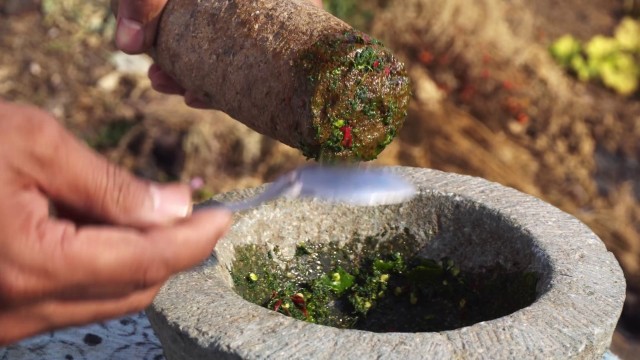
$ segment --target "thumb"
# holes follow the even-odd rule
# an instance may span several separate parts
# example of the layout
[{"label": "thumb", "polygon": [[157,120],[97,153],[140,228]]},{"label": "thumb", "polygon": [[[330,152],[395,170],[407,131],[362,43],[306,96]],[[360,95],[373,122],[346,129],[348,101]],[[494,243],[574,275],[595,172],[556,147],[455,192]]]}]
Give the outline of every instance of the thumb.
[{"label": "thumb", "polygon": [[115,41],[118,48],[124,52],[130,54],[135,54],[144,52],[154,45],[158,22],[167,0],[111,0],[112,10],[116,12],[117,22],[115,37]]}]

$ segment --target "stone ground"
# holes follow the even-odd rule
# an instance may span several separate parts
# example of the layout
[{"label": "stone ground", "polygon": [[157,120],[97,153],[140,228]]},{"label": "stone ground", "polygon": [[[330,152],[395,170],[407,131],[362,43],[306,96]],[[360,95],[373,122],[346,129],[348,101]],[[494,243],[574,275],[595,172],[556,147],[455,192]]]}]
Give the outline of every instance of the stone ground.
[{"label": "stone ground", "polygon": [[[340,1],[326,1],[339,16],[382,39],[405,61],[412,77],[414,97],[406,124],[396,141],[383,153],[377,163],[426,167],[479,176],[531,193],[579,217],[601,237],[623,266],[629,284],[627,305],[613,344],[620,354],[631,356],[638,348],[634,340],[640,336],[640,225],[640,94],[624,98],[595,84],[582,84],[561,71],[545,54],[549,42],[566,32],[585,40],[596,34],[610,34],[628,6],[639,6],[636,0],[563,1],[514,1],[481,0],[470,5],[467,1],[409,0],[398,2],[380,0]],[[221,113],[188,109],[180,99],[153,93],[145,76],[148,58],[134,61],[116,54],[112,41],[114,25],[105,0],[0,0],[0,96],[4,99],[34,104],[52,112],[71,130],[105,156],[144,177],[162,181],[203,182],[197,200],[221,191],[256,186],[306,161],[297,151],[259,135]]]}]

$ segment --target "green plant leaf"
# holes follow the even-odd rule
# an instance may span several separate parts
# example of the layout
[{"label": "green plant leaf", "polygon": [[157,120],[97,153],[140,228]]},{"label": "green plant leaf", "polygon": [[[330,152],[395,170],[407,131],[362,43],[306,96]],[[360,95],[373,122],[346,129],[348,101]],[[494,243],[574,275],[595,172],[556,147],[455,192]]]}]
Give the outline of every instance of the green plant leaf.
[{"label": "green plant leaf", "polygon": [[612,61],[604,63],[601,70],[601,74],[602,82],[607,86],[613,89],[621,95],[629,95],[635,92],[638,88],[638,66],[635,62],[634,58],[630,54],[618,53]]},{"label": "green plant leaf", "polygon": [[613,38],[607,37],[600,35],[595,35],[585,46],[585,52],[589,58],[598,59],[604,59],[610,56],[619,50],[619,45],[617,41]]},{"label": "green plant leaf", "polygon": [[375,259],[373,263],[373,268],[378,271],[382,273],[397,272],[403,272],[405,265],[402,257],[398,252],[392,255],[390,260]]},{"label": "green plant leaf", "polygon": [[328,287],[333,290],[335,294],[339,296],[354,285],[355,277],[347,272],[339,266],[332,274],[328,275],[324,275],[318,279],[321,284]]},{"label": "green plant leaf", "polygon": [[573,57],[580,54],[581,50],[581,46],[577,39],[576,39],[571,35],[564,35],[551,44],[550,48],[549,48],[551,55],[555,58],[558,63],[564,67],[568,67],[571,62]]},{"label": "green plant leaf", "polygon": [[640,21],[633,19],[629,17],[625,17],[621,22],[616,29],[615,34],[615,38],[621,48],[625,50],[638,53],[640,50]]}]

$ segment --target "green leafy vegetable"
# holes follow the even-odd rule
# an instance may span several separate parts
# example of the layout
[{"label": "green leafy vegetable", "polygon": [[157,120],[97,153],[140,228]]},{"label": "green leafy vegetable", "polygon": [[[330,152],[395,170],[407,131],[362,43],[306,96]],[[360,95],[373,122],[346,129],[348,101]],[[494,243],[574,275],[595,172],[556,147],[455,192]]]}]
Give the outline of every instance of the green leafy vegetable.
[{"label": "green leafy vegetable", "polygon": [[570,35],[566,35],[557,39],[549,48],[551,54],[560,65],[570,70],[582,81],[598,80],[606,86],[625,96],[631,95],[637,91],[640,84],[640,21],[627,17],[616,27],[614,38],[601,35],[596,35],[583,46],[577,39]]},{"label": "green leafy vegetable", "polygon": [[321,284],[330,288],[335,294],[339,296],[343,294],[346,290],[350,289],[353,285],[355,280],[354,276],[348,273],[343,269],[339,267],[332,273],[330,275],[326,274],[319,278],[317,281]]},{"label": "green leafy vegetable", "polygon": [[553,56],[559,64],[565,67],[569,66],[574,56],[578,55],[582,51],[582,47],[577,39],[570,35],[564,35],[555,41],[550,47],[550,51]]},{"label": "green leafy vegetable", "polygon": [[635,20],[629,17],[625,17],[621,22],[617,28],[615,32],[615,39],[621,48],[627,51],[632,52],[638,53],[640,50],[640,21]]},{"label": "green leafy vegetable", "polygon": [[405,231],[392,236],[391,240],[383,242],[376,237],[367,237],[348,244],[330,243],[326,244],[298,243],[295,252],[303,251],[303,255],[284,259],[278,251],[251,245],[236,248],[236,256],[231,273],[236,291],[245,299],[286,316],[305,321],[335,327],[380,332],[415,332],[448,330],[503,316],[530,304],[535,298],[538,278],[535,273],[507,270],[499,264],[473,271],[463,271],[449,258],[436,260],[415,256],[416,238]]}]

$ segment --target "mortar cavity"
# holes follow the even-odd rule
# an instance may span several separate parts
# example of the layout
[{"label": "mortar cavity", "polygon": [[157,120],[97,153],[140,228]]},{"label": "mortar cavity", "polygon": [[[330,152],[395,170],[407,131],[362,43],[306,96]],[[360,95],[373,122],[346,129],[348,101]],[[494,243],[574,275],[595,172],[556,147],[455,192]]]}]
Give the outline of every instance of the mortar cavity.
[{"label": "mortar cavity", "polygon": [[[465,199],[434,193],[423,195],[402,207],[354,208],[313,205],[314,210],[305,213],[333,220],[305,228],[305,221],[293,220],[286,206],[263,210],[273,211],[267,232],[259,223],[249,232],[244,245],[239,242],[235,245],[233,259],[222,259],[230,272],[235,291],[246,300],[297,319],[340,328],[384,332],[424,332],[450,330],[501,317],[528,306],[541,296],[549,281],[549,265],[543,253],[537,250],[532,237],[509,219],[485,207]],[[286,224],[300,224],[293,232]]]}]

